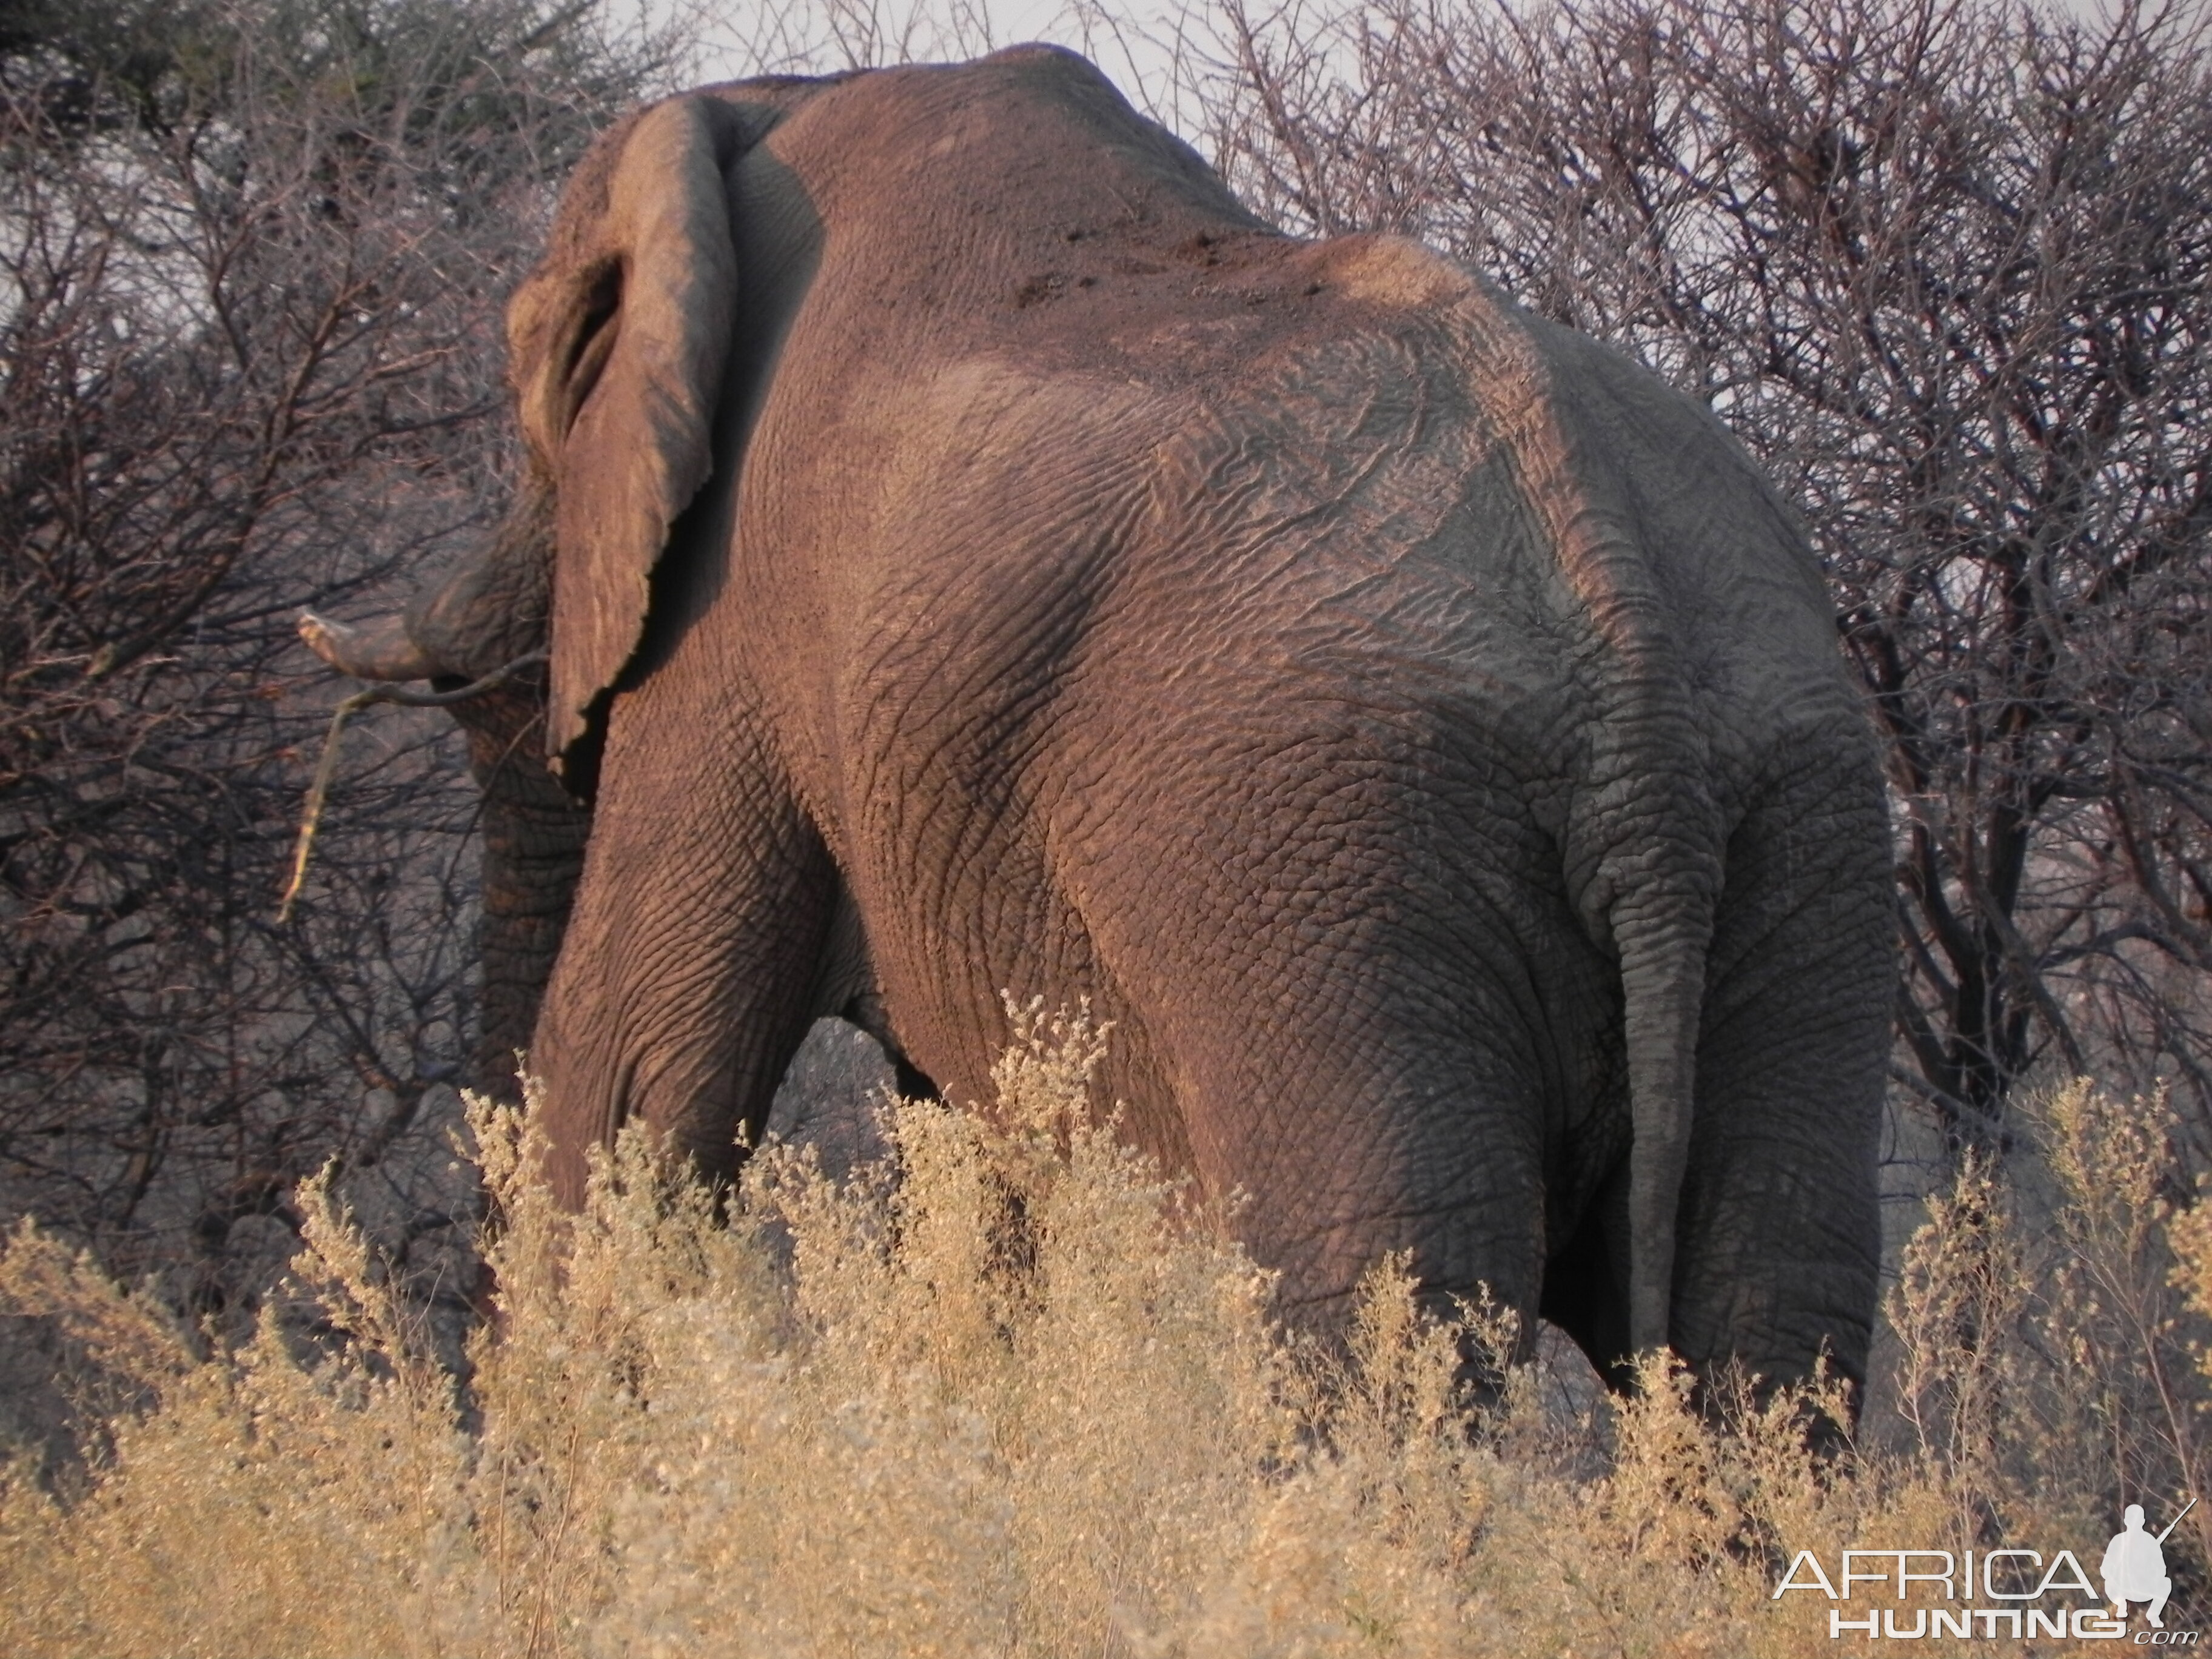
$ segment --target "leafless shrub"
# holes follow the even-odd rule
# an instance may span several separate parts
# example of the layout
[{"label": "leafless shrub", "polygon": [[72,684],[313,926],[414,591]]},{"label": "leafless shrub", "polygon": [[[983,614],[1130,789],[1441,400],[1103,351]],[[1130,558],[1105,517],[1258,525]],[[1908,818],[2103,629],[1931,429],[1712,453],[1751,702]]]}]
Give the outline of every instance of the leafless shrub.
[{"label": "leafless shrub", "polygon": [[[533,246],[550,191],[593,131],[652,77],[651,51],[601,37],[595,11],[520,0],[328,5],[308,0],[115,8],[58,0],[13,15],[0,46],[0,1212],[37,1213],[126,1270],[180,1267],[188,1298],[217,1308],[290,1253],[290,1183],[335,1152],[366,1178],[445,1101],[473,1013],[468,933],[473,793],[443,717],[394,718],[359,736],[298,922],[279,927],[273,901],[327,701],[290,629],[303,603],[358,609],[404,586],[496,516],[504,432],[496,313]],[[447,1194],[392,1189],[398,1237],[450,1237]]]}]

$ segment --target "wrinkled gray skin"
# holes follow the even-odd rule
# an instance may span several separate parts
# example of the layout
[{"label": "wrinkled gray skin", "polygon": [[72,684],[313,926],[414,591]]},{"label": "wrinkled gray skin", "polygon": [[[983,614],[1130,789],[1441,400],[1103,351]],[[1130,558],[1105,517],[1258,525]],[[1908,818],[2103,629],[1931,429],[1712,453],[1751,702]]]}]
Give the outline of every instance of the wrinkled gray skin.
[{"label": "wrinkled gray skin", "polygon": [[[1892,988],[1884,812],[1868,731],[1841,668],[1819,571],[1789,514],[1705,409],[1413,244],[1378,236],[1304,243],[1266,230],[1182,145],[1135,114],[1082,59],[1032,46],[969,64],[723,86],[656,106],[607,135],[571,183],[545,258],[510,310],[511,366],[532,461],[515,526],[396,626],[304,625],[331,662],[369,677],[477,676],[550,639],[544,699],[471,713],[495,832],[487,963],[518,1021],[560,938],[529,1051],[546,1085],[550,1181],[576,1203],[587,1148],[635,1115],[723,1176],[817,1012],[854,1018],[958,1100],[981,1099],[1008,1027],[998,992],[1091,1005],[1115,1030],[1102,1095],[1127,1102],[1126,1133],[1213,1192],[1243,1188],[1248,1243],[1285,1276],[1285,1304],[1326,1324],[1380,1254],[1407,1249],[1429,1296],[1492,1289],[1567,1328],[1601,1367],[1663,1340],[1701,1368],[1736,1358],[1773,1380],[1804,1375],[1821,1350],[1862,1375],[1875,1288],[1875,1123]],[[538,744],[595,814],[567,805],[532,769],[490,761]]]}]

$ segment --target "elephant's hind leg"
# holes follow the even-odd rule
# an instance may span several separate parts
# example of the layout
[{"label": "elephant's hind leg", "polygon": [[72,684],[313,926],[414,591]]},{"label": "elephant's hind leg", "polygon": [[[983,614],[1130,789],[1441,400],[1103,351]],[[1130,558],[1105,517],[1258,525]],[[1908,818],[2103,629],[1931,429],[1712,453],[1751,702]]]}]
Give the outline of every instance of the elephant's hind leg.
[{"label": "elephant's hind leg", "polygon": [[1696,1116],[1680,1216],[1672,1326],[1674,1348],[1701,1371],[1733,1360],[1773,1383],[1808,1376],[1823,1352],[1844,1376],[1863,1381],[1876,1294],[1879,1237],[1876,1191],[1879,1115],[1893,998],[1893,917],[1881,800],[1835,759],[1809,744],[1764,791],[1731,838],[1712,951],[1696,1078]]}]

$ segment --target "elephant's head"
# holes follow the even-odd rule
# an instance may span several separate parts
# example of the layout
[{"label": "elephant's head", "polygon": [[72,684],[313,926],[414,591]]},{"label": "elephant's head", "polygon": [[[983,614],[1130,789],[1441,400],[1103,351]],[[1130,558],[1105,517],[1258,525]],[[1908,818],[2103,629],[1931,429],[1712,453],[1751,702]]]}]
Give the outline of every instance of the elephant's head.
[{"label": "elephant's head", "polygon": [[793,105],[827,82],[779,79],[675,99],[641,112],[602,137],[568,183],[542,261],[515,292],[507,313],[510,376],[526,457],[512,510],[500,530],[398,615],[356,627],[307,613],[299,625],[305,641],[332,668],[371,681],[423,681],[449,691],[541,654],[543,660],[451,707],[471,739],[471,763],[485,793],[483,1036],[473,1067],[481,1087],[506,1087],[515,1049],[526,1044],[580,870],[605,700],[641,640],[653,571],[674,524],[714,470],[713,433],[726,385],[742,288],[729,210],[729,169]]},{"label": "elephant's head", "polygon": [[331,665],[361,678],[473,681],[529,653],[549,648],[541,750],[586,798],[593,714],[639,645],[648,606],[651,577],[673,525],[714,471],[713,430],[726,380],[740,293],[726,173],[791,103],[822,82],[776,80],[671,100],[629,118],[600,139],[568,184],[543,259],[514,293],[507,309],[509,374],[527,459],[514,509],[501,532],[398,617],[360,628],[307,616],[302,637]]},{"label": "elephant's head", "polygon": [[[1050,131],[1078,128],[1101,154],[1128,155],[1206,210],[1176,235],[1233,226],[1264,231],[1185,144],[1133,112],[1091,64],[1058,48],[1024,46],[956,71],[920,112],[901,107],[894,88],[927,86],[941,69],[769,78],[725,84],[670,99],[630,116],[599,139],[567,185],[544,258],[513,295],[507,312],[508,371],[528,460],[508,529],[405,612],[380,625],[354,629],[309,616],[301,631],[324,660],[357,678],[472,679],[532,651],[549,648],[542,748],[575,796],[589,799],[604,705],[644,642],[655,570],[676,524],[718,466],[734,474],[785,331],[808,288],[824,235],[813,201],[763,140],[811,100],[861,80],[874,92],[824,109],[807,144],[815,165],[832,173],[852,155],[856,172],[898,161],[872,189],[928,192],[944,171],[937,155],[963,141],[951,130],[924,145],[915,125],[955,121],[963,101],[1022,97],[1048,112]],[[1032,167],[1023,175],[1023,223],[1091,213],[1084,181]],[[970,210],[997,215],[1006,166],[994,160],[980,167],[992,198]],[[1054,206],[1054,190],[1083,206]]]}]

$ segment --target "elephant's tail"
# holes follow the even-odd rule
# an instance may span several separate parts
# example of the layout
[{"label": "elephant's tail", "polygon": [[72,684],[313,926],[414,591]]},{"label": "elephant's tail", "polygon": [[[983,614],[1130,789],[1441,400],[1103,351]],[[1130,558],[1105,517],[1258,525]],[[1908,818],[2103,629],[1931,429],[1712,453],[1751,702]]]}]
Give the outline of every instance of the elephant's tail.
[{"label": "elephant's tail", "polygon": [[1671,904],[1616,909],[1613,931],[1620,954],[1626,1004],[1626,1040],[1632,1127],[1629,1179],[1629,1330],[1632,1350],[1638,1354],[1668,1345],[1679,1209],[1692,1130],[1695,1062],[1711,930],[1711,899],[1679,892]]},{"label": "elephant's tail", "polygon": [[1564,826],[1563,868],[1571,900],[1593,941],[1616,950],[1624,982],[1631,1107],[1629,1333],[1634,1352],[1668,1344],[1678,1212],[1689,1151],[1695,1053],[1725,842],[1710,784],[1714,764],[1681,640],[1683,601],[1660,576],[1644,513],[1613,436],[1622,411],[1608,402],[1593,421],[1583,391],[1619,379],[1593,343],[1530,318],[1478,282],[1453,312],[1470,356],[1470,385],[1511,460],[1522,495],[1557,562],[1562,633],[1586,637],[1569,675],[1588,698],[1589,744]]}]

